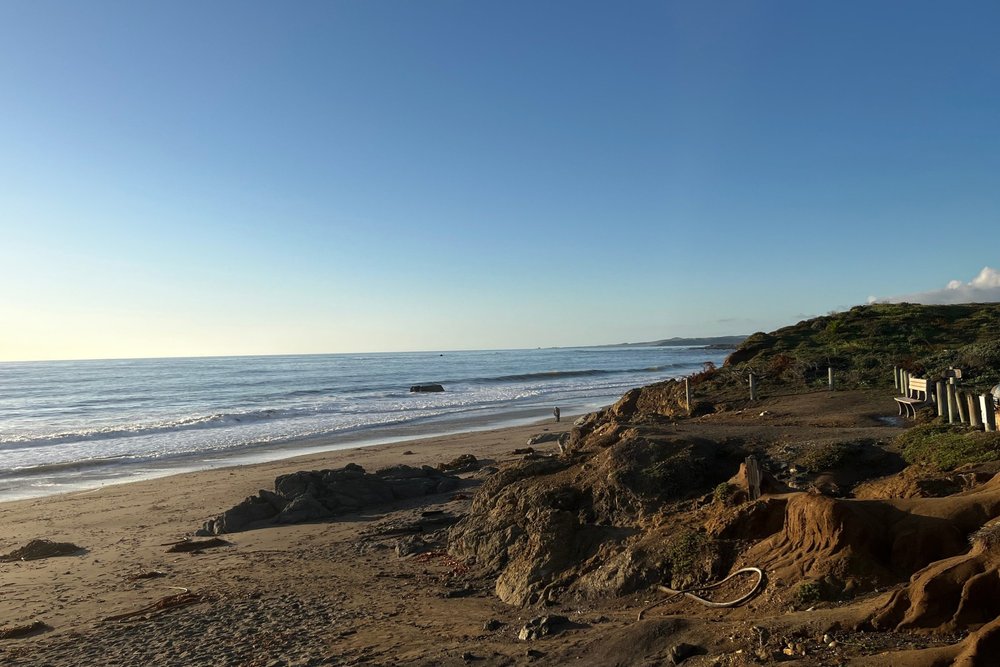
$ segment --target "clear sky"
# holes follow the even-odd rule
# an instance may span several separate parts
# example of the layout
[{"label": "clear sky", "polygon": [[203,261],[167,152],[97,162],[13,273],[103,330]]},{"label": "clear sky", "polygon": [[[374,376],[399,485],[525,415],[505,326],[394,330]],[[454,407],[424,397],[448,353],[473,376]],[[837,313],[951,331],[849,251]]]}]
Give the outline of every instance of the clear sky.
[{"label": "clear sky", "polygon": [[409,0],[181,2],[1,0],[0,5],[0,359],[25,359],[500,348],[610,343],[679,336],[751,333],[880,298],[933,291],[1000,264],[1000,2],[821,1],[643,2]]}]

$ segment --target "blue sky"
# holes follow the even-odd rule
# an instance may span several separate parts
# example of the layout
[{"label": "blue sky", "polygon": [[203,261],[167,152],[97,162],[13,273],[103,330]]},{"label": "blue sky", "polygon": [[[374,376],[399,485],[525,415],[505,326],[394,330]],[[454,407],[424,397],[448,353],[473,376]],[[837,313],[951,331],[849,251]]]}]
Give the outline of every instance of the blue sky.
[{"label": "blue sky", "polygon": [[527,347],[638,341],[673,336],[748,333],[879,298],[933,291],[1000,265],[1000,39],[1000,5],[992,2],[472,2],[446,1],[74,3],[41,1],[0,3],[0,359],[22,359]]}]

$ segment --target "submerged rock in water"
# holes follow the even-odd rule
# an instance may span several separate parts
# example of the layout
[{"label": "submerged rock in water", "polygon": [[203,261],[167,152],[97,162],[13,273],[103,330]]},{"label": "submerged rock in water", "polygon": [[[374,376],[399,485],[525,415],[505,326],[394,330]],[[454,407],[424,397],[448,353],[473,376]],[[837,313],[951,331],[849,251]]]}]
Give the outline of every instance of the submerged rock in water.
[{"label": "submerged rock in water", "polygon": [[441,392],[445,391],[443,386],[441,384],[433,383],[425,383],[421,384],[410,386],[410,393],[429,392]]},{"label": "submerged rock in water", "polygon": [[302,471],[277,477],[274,492],[263,490],[215,518],[209,520],[195,534],[201,536],[215,535],[243,531],[261,523],[280,524],[298,523],[328,518],[401,499],[451,491],[459,487],[460,479],[428,466],[418,467],[399,465],[382,469],[372,474],[355,464],[349,464],[343,468],[314,471]]}]

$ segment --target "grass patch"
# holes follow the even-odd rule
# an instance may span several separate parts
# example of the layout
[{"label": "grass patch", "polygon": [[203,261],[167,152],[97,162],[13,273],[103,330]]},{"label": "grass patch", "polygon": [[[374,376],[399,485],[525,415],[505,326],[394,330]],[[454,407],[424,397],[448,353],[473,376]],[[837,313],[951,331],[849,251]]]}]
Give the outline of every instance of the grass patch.
[{"label": "grass patch", "polygon": [[801,606],[813,604],[822,600],[822,590],[818,581],[803,582],[796,590],[794,594],[795,602]]},{"label": "grass patch", "polygon": [[718,556],[716,544],[703,533],[692,529],[685,529],[677,534],[671,541],[666,550],[665,561],[669,563],[672,581],[675,587],[685,587],[703,581],[712,576],[714,564]]},{"label": "grass patch", "polygon": [[897,442],[901,449],[904,459],[909,463],[927,464],[943,471],[948,471],[963,465],[981,463],[1000,459],[1000,432],[982,432],[955,425],[927,424],[915,426],[898,437]]},{"label": "grass patch", "polygon": [[845,464],[851,455],[857,455],[861,448],[855,443],[830,443],[811,447],[799,456],[796,462],[799,467],[812,472],[837,469]]}]

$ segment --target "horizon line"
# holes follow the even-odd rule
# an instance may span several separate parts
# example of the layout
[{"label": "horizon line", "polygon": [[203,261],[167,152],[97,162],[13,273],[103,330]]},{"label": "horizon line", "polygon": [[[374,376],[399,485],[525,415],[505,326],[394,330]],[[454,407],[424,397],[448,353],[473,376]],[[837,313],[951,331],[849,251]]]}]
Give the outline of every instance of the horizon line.
[{"label": "horizon line", "polygon": [[[91,361],[121,361],[206,359],[276,357],[294,357],[350,355],[420,354],[458,352],[489,352],[543,350],[610,347],[645,346],[655,347],[660,341],[694,339],[734,338],[738,337],[747,338],[749,334],[733,334],[716,336],[677,336],[651,341],[574,345],[496,348],[467,348],[384,351],[326,352],[222,354],[166,355],[159,356],[51,358],[35,359],[0,359],[0,364],[49,363]],[[688,347],[703,347],[703,345],[693,345]]]}]

